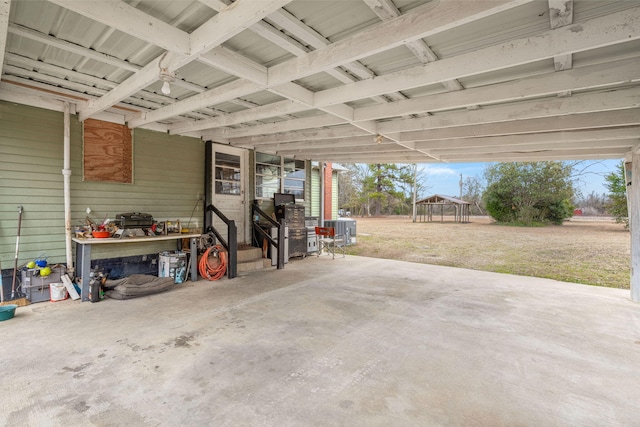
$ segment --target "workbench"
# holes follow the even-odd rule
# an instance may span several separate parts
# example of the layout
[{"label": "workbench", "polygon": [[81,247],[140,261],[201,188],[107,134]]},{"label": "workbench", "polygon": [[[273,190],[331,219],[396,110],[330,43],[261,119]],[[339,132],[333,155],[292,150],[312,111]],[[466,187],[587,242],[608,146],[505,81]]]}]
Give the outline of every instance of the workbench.
[{"label": "workbench", "polygon": [[[91,249],[93,245],[118,244],[139,244],[153,242],[172,240],[177,240],[177,249],[182,251],[182,239],[189,239],[190,243],[190,253],[192,257],[197,257],[197,244],[201,234],[177,234],[136,237],[110,238],[71,238],[76,245],[76,270],[81,278],[81,301],[89,301],[89,289],[91,265]],[[197,263],[197,259],[192,258],[191,262],[190,277],[192,281],[198,280]]]}]

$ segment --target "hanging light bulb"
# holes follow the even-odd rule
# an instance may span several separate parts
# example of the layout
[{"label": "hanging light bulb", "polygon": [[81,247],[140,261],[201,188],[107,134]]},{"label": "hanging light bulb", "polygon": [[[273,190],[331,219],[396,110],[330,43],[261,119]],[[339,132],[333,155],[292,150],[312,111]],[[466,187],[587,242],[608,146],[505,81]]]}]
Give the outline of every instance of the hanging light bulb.
[{"label": "hanging light bulb", "polygon": [[162,84],[161,92],[166,95],[168,95],[172,92],[171,91],[170,85],[168,81],[164,81],[163,86]]},{"label": "hanging light bulb", "polygon": [[166,51],[160,58],[158,65],[159,67],[159,72],[158,79],[164,82],[161,88],[161,92],[165,95],[170,95],[171,91],[170,83],[174,82],[176,78],[176,74],[174,72],[170,71],[168,67],[162,67],[161,62],[166,57],[167,53]]}]

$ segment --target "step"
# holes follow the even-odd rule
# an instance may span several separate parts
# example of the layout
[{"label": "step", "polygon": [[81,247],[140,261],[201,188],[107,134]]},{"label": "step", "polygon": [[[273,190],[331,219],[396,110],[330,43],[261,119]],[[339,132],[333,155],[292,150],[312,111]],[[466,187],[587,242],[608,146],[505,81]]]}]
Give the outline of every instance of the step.
[{"label": "step", "polygon": [[264,268],[264,263],[262,257],[261,259],[238,263],[237,270],[238,274],[246,273],[261,270]]},{"label": "step", "polygon": [[237,260],[238,264],[249,261],[253,261],[255,260],[262,259],[262,251],[260,248],[250,247],[238,249],[237,256]]}]

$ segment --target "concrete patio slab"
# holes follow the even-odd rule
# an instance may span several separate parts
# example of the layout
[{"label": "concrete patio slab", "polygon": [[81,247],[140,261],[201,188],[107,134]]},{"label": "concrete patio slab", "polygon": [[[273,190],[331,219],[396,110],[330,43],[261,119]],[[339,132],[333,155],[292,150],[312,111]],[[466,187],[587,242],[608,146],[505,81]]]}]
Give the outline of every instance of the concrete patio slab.
[{"label": "concrete patio slab", "polygon": [[637,425],[640,415],[640,305],[630,302],[628,290],[601,288],[548,280],[368,258],[349,256],[332,260],[328,257],[294,260],[284,268],[216,282],[188,282],[167,293],[126,301],[38,303],[18,309],[15,318],[0,323],[2,354],[0,368],[0,425],[97,425],[270,426],[385,425],[485,425],[490,426]]}]

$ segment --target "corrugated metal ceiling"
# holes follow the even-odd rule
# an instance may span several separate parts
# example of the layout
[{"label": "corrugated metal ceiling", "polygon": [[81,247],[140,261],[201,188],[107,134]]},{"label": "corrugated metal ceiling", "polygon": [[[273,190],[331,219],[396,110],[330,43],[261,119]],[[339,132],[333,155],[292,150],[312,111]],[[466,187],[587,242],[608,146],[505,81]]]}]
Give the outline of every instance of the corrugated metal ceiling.
[{"label": "corrugated metal ceiling", "polygon": [[[639,90],[640,68],[622,59],[640,60],[640,6],[637,1],[545,0],[444,1],[370,0],[313,1],[309,0],[237,0],[230,8],[221,0],[181,1],[110,1],[108,11],[98,16],[68,0],[35,1],[11,0],[6,35],[0,31],[0,46],[4,50],[0,99],[15,100],[29,91],[58,102],[65,99],[75,103],[80,118],[95,117],[128,122],[132,127],[143,126],[270,152],[296,150],[296,157],[332,161],[448,161],[447,155],[434,155],[426,143],[413,139],[416,129],[428,130],[495,123],[495,135],[503,135],[505,123],[539,119],[540,150],[532,143],[510,151],[487,145],[481,156],[450,144],[457,161],[565,158],[618,158],[636,146],[640,133],[620,146],[618,128],[637,129],[637,119],[615,124],[610,137],[597,149],[573,143],[565,145],[555,132],[571,132],[579,115],[613,111],[635,111],[640,105]],[[216,38],[198,54],[164,51],[167,29],[177,28],[176,37]],[[372,139],[355,145],[343,137],[332,137],[332,150],[316,150],[329,130],[350,128]],[[169,95],[162,93],[159,66],[167,66],[177,74]],[[139,15],[149,28],[137,28],[125,15]],[[384,106],[384,113],[367,119],[367,107]],[[279,145],[257,144],[260,135],[265,141],[283,138]],[[396,34],[408,29],[419,37],[396,38]],[[444,107],[430,109],[434,95]],[[482,102],[470,104],[456,91]],[[559,141],[557,150],[548,150],[549,140]],[[374,144],[378,133],[389,143]],[[242,25],[232,33],[222,33],[235,24]],[[302,131],[319,129],[315,137]],[[598,64],[611,65],[607,74]],[[471,140],[483,148],[483,139]],[[340,144],[350,148],[341,155]],[[613,89],[620,97],[607,97]],[[282,128],[263,125],[278,122]],[[250,144],[245,135],[255,135]],[[548,94],[545,84],[555,88]],[[295,131],[305,136],[296,140]],[[412,101],[410,112],[404,106]]]}]

